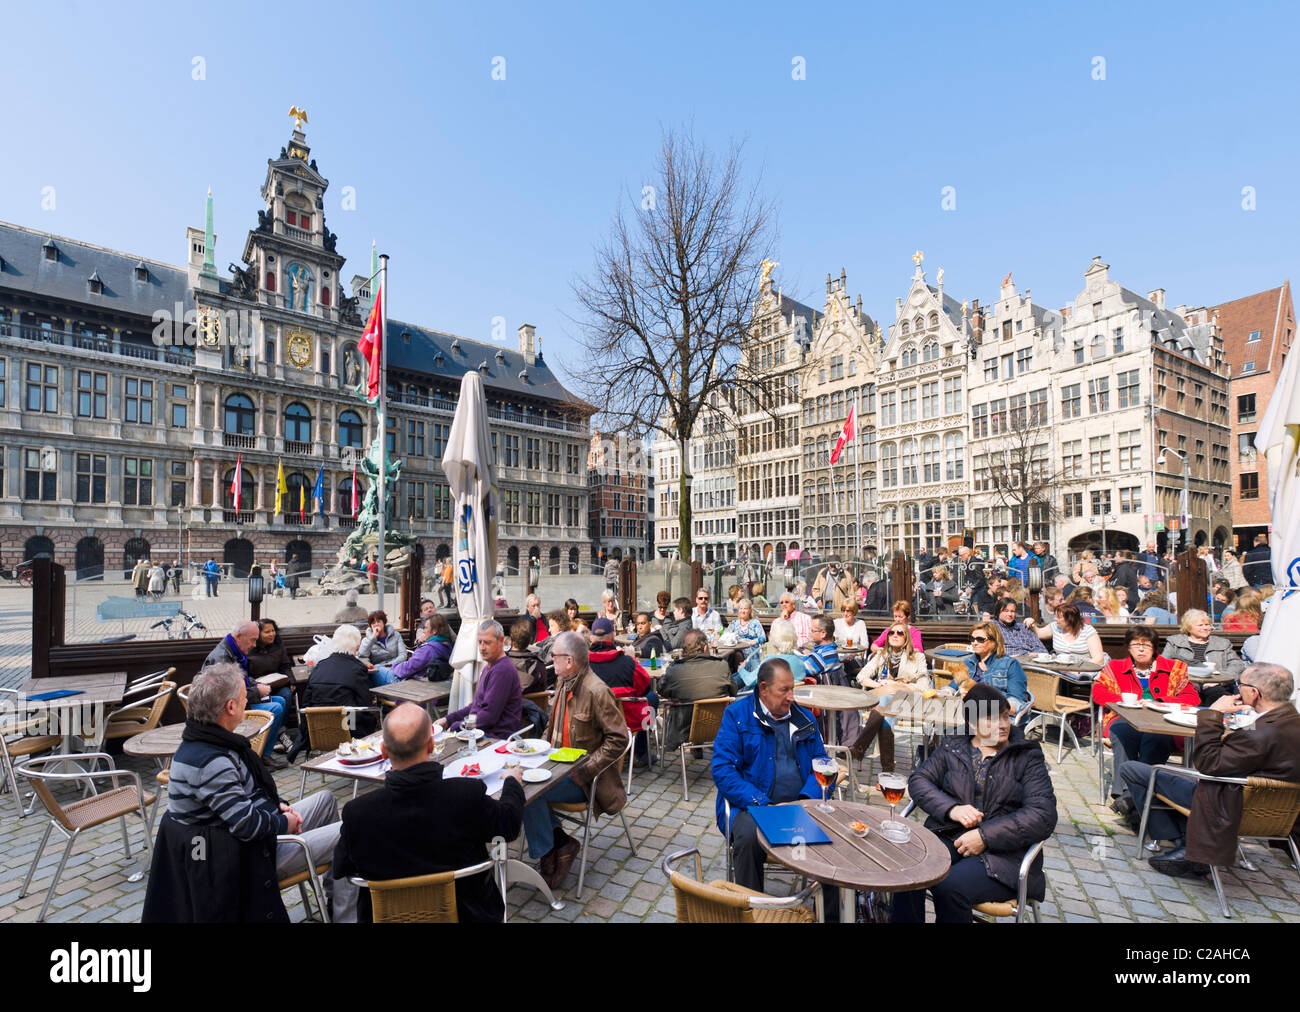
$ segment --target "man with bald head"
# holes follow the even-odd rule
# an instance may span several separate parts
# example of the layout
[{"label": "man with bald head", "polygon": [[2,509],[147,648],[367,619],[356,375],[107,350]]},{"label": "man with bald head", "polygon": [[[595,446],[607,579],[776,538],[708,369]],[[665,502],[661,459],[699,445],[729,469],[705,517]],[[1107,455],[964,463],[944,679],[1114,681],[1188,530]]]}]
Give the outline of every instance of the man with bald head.
[{"label": "man with bald head", "polygon": [[[499,801],[489,795],[484,780],[461,777],[443,779],[443,765],[431,758],[434,748],[431,722],[426,710],[412,703],[402,703],[384,720],[382,752],[392,764],[382,788],[353,799],[343,810],[342,825],[332,864],[335,878],[358,875],[372,881],[429,874],[474,865],[487,859],[486,847],[496,840],[513,841],[521,831],[524,803],[521,769],[505,772]],[[489,872],[456,881],[458,917],[461,922],[500,922],[504,915],[504,901]],[[359,920],[370,919],[368,893],[362,897]]]},{"label": "man with bald head", "polygon": [[243,672],[247,694],[247,708],[272,712],[273,718],[262,756],[263,764],[273,771],[286,768],[288,763],[272,751],[280,736],[289,699],[289,689],[281,690],[281,694],[274,694],[268,687],[253,680],[248,676],[248,653],[257,641],[259,633],[258,624],[248,620],[241,620],[212,650],[203,662],[202,668],[224,663],[237,664]]}]

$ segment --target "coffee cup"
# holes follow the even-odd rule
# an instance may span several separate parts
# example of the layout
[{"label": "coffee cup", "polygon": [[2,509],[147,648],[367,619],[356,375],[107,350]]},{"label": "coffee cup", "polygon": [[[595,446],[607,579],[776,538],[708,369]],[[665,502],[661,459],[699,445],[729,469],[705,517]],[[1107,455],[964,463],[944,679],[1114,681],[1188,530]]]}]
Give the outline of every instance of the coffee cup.
[{"label": "coffee cup", "polygon": [[1121,699],[1124,704],[1130,705],[1134,705],[1138,702],[1138,697],[1137,693],[1131,692],[1125,692],[1121,694]]}]

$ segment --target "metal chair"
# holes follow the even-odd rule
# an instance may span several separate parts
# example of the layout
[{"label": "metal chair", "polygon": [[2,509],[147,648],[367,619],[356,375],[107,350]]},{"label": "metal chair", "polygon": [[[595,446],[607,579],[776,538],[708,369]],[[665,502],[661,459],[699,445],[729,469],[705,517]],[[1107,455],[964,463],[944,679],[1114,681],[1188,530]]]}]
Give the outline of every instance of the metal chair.
[{"label": "metal chair", "polygon": [[[123,846],[128,859],[131,854],[126,818],[130,814],[139,814],[144,826],[144,844],[146,855],[151,854],[152,823],[147,809],[156,799],[156,795],[144,791],[139,773],[113,768],[111,757],[105,753],[88,753],[70,756],[54,755],[29,759],[16,767],[16,772],[30,782],[36,795],[50,815],[50,821],[34,856],[18,898],[26,896],[51,832],[57,828],[67,841],[37,920],[43,921],[63,870],[75,842],[82,832],[116,819],[120,820]],[[55,798],[51,785],[63,783],[80,783],[94,788],[96,779],[112,779],[112,788],[64,805]],[[48,773],[42,767],[69,759],[78,760],[103,760],[109,768],[102,770],[80,770],[75,773]],[[128,881],[139,881],[145,873],[141,870],[128,875]],[[122,778],[130,780],[134,786],[121,786],[118,781]]]},{"label": "metal chair", "polygon": [[682,794],[684,802],[689,801],[686,762],[688,752],[711,750],[720,726],[723,713],[734,701],[732,697],[725,696],[696,700],[689,704],[664,701],[669,707],[690,705],[692,709],[691,723],[687,739],[681,745],[679,750],[682,770]]},{"label": "metal chair", "polygon": [[373,923],[459,923],[454,881],[491,871],[505,901],[506,887],[504,867],[500,861],[494,858],[471,866],[445,872],[387,880],[369,880],[352,876],[351,883],[370,890]]},{"label": "metal chair", "polygon": [[[794,896],[776,897],[747,889],[730,881],[703,882],[702,866],[698,848],[689,848],[664,857],[661,862],[661,869],[674,887],[678,923],[812,923],[816,919],[813,911],[805,905],[821,886],[815,881]],[[696,876],[691,878],[673,868],[674,864],[693,854],[696,860]]]},{"label": "metal chair", "polygon": [[1027,898],[1028,878],[1033,862],[1042,851],[1045,841],[1039,841],[1030,848],[1022,859],[1018,873],[1017,898],[1007,901],[992,901],[975,905],[972,909],[978,917],[992,921],[1001,918],[1012,918],[1015,923],[1022,923],[1027,909],[1032,915],[1034,923],[1041,923],[1039,901]]},{"label": "metal chair", "polygon": [[[1300,872],[1300,849],[1290,834],[1300,812],[1300,783],[1292,783],[1254,776],[1244,777],[1221,777],[1211,776],[1186,767],[1163,764],[1151,768],[1137,839],[1137,855],[1142,859],[1149,816],[1153,800],[1157,800],[1166,808],[1190,818],[1190,810],[1157,793],[1155,787],[1157,773],[1164,772],[1202,782],[1236,785],[1243,788],[1241,819],[1237,834],[1237,855],[1243,866],[1248,866],[1241,848],[1241,840],[1287,841],[1294,865]],[[1211,866],[1211,874],[1224,918],[1232,916],[1223,889],[1218,866]]]},{"label": "metal chair", "polygon": [[187,715],[188,715],[188,704],[189,696],[192,690],[192,683],[179,687],[176,691],[176,696],[180,701]]},{"label": "metal chair", "polygon": [[176,673],[176,667],[169,667],[140,677],[128,683],[124,698],[149,688],[157,688],[164,680],[173,681]]},{"label": "metal chair", "polygon": [[1030,665],[1022,665],[1033,700],[1032,706],[1035,715],[1026,731],[1035,724],[1056,719],[1060,726],[1057,761],[1062,761],[1064,738],[1068,732],[1075,749],[1082,748],[1067,719],[1068,715],[1091,710],[1091,705],[1089,701],[1059,696],[1059,677],[1056,673]]},{"label": "metal chair", "polygon": [[[594,812],[596,793],[596,784],[601,776],[611,771],[621,781],[622,763],[630,760],[635,738],[629,735],[627,745],[618,756],[601,768],[592,779],[586,802],[566,803],[550,803],[548,808],[559,816],[561,820],[582,828],[582,844],[579,868],[579,879],[576,899],[581,900],[585,876],[585,867],[590,835],[597,817]],[[625,808],[618,812],[633,856],[637,857],[637,850],[628,825]]]},{"label": "metal chair", "polygon": [[[29,732],[46,729],[49,724],[40,715],[25,719],[0,722],[0,772],[5,778],[4,782],[12,794],[21,819],[32,813],[35,802],[34,795],[30,800],[30,806],[24,807],[15,771],[14,758],[21,760],[57,748],[62,740],[57,734],[33,734]],[[0,688],[0,693],[12,696],[16,699],[19,693],[16,689]],[[0,707],[8,708],[4,695],[0,695]]]},{"label": "metal chair", "polygon": [[332,861],[328,860],[318,863],[313,861],[310,848],[301,835],[278,835],[276,839],[277,844],[287,844],[302,848],[305,869],[279,881],[278,886],[281,891],[297,886],[303,903],[306,920],[313,920],[307,889],[309,883],[319,909],[321,922],[329,923],[330,919],[326,896],[321,878],[331,867]]},{"label": "metal chair", "polygon": [[110,714],[104,731],[101,737],[102,741],[121,740],[130,738],[159,726],[167,704],[176,688],[175,682],[165,680],[158,684],[153,695],[141,699]]}]

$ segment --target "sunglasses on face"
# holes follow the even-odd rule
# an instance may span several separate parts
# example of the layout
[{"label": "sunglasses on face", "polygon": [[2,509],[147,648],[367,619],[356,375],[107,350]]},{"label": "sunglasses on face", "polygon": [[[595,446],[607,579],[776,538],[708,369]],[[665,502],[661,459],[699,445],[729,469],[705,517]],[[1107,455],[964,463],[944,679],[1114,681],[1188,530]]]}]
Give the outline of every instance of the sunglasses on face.
[{"label": "sunglasses on face", "polygon": [[903,630],[891,630],[889,634],[891,638],[892,637],[902,637],[906,635],[906,632]]},{"label": "sunglasses on face", "polygon": [[971,642],[976,643],[984,643],[989,641],[989,637],[985,636],[971,636]]}]

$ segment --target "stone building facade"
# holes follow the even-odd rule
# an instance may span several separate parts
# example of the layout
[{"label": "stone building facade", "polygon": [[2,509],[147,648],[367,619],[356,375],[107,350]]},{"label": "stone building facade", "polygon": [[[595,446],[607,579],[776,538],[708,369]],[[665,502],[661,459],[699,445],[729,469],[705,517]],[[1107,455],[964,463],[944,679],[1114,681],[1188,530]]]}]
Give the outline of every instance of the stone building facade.
[{"label": "stone building facade", "polygon": [[[130,568],[138,557],[224,562],[239,574],[255,559],[318,569],[331,563],[354,521],[351,462],[375,438],[375,411],[354,391],[364,372],[355,348],[373,296],[372,269],[354,277],[351,296],[341,284],[344,260],[324,219],[326,181],[298,129],[277,157],[268,160],[257,226],[246,233],[238,263],[217,271],[211,194],[206,227],[187,229],[188,263],[178,267],[15,225],[0,224],[0,532],[6,566],[47,552],[82,578]],[[428,558],[448,553],[452,530],[449,488],[440,467],[462,374],[476,368],[483,375],[503,502],[499,528],[500,563],[510,572],[534,555],[553,570],[577,569],[586,545],[588,414],[547,367],[531,325],[519,328],[517,348],[452,335],[389,318],[387,451],[404,461],[397,512]],[[287,491],[276,511],[277,476],[283,466]],[[312,491],[323,470],[324,511]]]},{"label": "stone building facade", "polygon": [[590,563],[601,565],[609,558],[645,561],[652,494],[648,488],[649,466],[639,440],[630,439],[621,433],[603,433],[597,430],[591,434],[588,461]]}]

